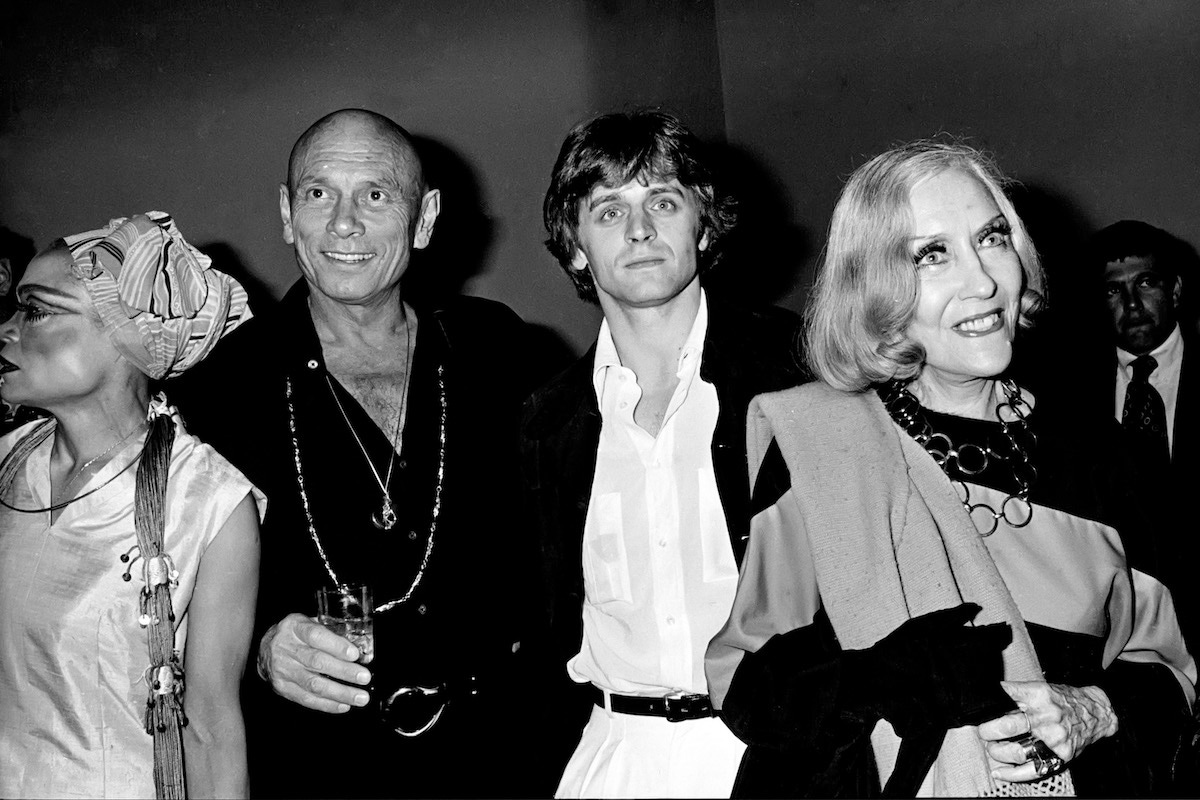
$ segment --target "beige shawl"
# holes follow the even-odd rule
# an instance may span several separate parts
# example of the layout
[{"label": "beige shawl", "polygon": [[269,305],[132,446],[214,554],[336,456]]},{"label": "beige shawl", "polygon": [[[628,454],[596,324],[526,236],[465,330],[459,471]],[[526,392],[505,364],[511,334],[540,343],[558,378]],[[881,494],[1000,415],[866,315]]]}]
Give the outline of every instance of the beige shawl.
[{"label": "beige shawl", "polygon": [[[910,618],[970,601],[982,606],[975,623],[1007,622],[1013,630],[1013,640],[1003,653],[1006,680],[1044,680],[1024,622],[986,547],[941,469],[922,447],[895,425],[875,393],[856,395],[839,392],[823,384],[810,384],[758,397],[749,407],[748,454],[752,486],[772,438],[778,442],[790,471],[793,490],[806,523],[821,599],[843,648],[868,648]],[[1068,772],[1031,784],[998,783],[991,778],[992,763],[973,725],[950,731],[920,793],[941,796],[976,796],[996,794],[1074,794]],[[895,763],[899,740],[888,723],[882,721],[871,735],[881,779],[885,782]]]}]

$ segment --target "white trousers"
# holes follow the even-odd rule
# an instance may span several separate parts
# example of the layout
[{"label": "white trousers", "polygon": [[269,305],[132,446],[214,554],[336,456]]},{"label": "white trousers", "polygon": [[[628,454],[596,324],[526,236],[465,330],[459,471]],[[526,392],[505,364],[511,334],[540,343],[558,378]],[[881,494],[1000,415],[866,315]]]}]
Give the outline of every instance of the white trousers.
[{"label": "white trousers", "polygon": [[717,717],[669,723],[665,718],[618,714],[595,705],[580,742],[566,768],[555,795],[559,798],[729,797],[746,746]]}]

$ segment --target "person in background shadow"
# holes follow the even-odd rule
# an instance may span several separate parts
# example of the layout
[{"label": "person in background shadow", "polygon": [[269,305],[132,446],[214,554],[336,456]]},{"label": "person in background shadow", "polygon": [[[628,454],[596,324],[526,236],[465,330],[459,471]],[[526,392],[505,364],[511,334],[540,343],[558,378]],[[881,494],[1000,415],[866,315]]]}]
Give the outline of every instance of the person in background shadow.
[{"label": "person in background shadow", "polygon": [[[411,305],[400,288],[413,251],[429,244],[441,207],[440,191],[428,186],[408,133],[392,120],[368,110],[345,109],[320,118],[295,142],[278,196],[283,238],[292,248],[302,276],[275,309],[246,325],[178,395],[184,417],[265,491],[270,503],[263,530],[263,566],[255,645],[258,677],[246,687],[252,793],[261,797],[506,796],[527,794],[544,761],[523,747],[527,700],[517,617],[505,601],[526,583],[518,551],[517,419],[540,361],[526,344],[526,326],[509,308],[494,302],[461,296],[436,307]],[[316,590],[351,584],[369,585],[375,602],[373,658],[314,620]]]},{"label": "person in background shadow", "polygon": [[27,265],[37,251],[31,240],[3,226],[0,226],[0,322],[8,319],[15,311],[16,289]]},{"label": "person in background shadow", "polygon": [[[1113,416],[1139,445],[1140,467],[1156,475],[1156,493],[1161,504],[1184,505],[1200,485],[1200,342],[1194,322],[1187,313],[1186,287],[1198,276],[1196,250],[1166,231],[1140,221],[1121,220],[1095,233],[1086,245],[1087,271],[1092,286],[1103,292],[1099,303],[1106,311],[1108,348],[1097,384],[1095,400],[1106,416]],[[1193,648],[1200,646],[1200,592],[1195,591],[1195,567],[1200,550],[1192,531],[1168,522],[1157,541],[1175,593],[1185,636]]]},{"label": "person in background shadow", "polygon": [[561,749],[578,743],[556,790],[559,797],[615,797],[727,796],[745,747],[713,713],[703,669],[704,648],[728,616],[747,535],[749,502],[744,445],[746,406],[752,394],[797,383],[803,377],[796,352],[799,318],[780,309],[748,311],[730,307],[701,288],[706,273],[718,262],[724,238],[736,221],[736,202],[715,183],[708,152],[680,120],[659,110],[601,116],[574,127],[561,148],[543,206],[549,248],[584,300],[599,304],[604,314],[597,341],[585,356],[528,400],[522,423],[522,462],[543,573],[541,610],[549,611],[545,685],[564,733],[555,744]]},{"label": "person in background shadow", "polygon": [[[3,226],[0,226],[0,322],[10,319],[16,309],[16,289],[27,265],[35,254],[36,250],[31,240]],[[30,406],[11,405],[0,399],[0,436],[43,415],[41,411]]]}]

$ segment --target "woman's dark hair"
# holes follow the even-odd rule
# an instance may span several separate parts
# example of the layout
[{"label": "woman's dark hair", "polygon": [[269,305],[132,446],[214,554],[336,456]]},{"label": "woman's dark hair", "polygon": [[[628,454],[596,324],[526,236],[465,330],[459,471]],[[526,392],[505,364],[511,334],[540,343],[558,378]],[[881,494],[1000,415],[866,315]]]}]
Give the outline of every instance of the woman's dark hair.
[{"label": "woman's dark hair", "polygon": [[1106,264],[1132,257],[1143,257],[1152,259],[1156,270],[1167,276],[1169,282],[1182,275],[1186,283],[1192,277],[1197,263],[1196,251],[1189,244],[1166,231],[1144,222],[1135,220],[1121,220],[1106,227],[1094,234],[1087,243],[1087,254],[1093,269],[1098,273],[1102,273]]},{"label": "woman's dark hair", "polygon": [[634,112],[606,114],[576,125],[565,139],[553,170],[543,209],[544,224],[549,235],[546,246],[573,282],[581,299],[597,302],[596,288],[589,270],[571,268],[578,248],[579,204],[598,185],[616,188],[636,179],[641,182],[675,180],[696,195],[700,209],[700,236],[708,235],[708,247],[700,253],[699,270],[702,274],[719,261],[722,240],[736,222],[736,200],[716,190],[712,165],[705,146],[674,115],[658,110],[639,110]]}]

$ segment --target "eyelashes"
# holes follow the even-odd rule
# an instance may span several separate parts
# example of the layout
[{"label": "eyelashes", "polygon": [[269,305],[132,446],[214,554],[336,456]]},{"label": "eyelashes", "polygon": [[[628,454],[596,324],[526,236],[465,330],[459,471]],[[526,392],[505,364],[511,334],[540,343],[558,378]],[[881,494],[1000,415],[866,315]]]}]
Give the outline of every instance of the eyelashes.
[{"label": "eyelashes", "polygon": [[47,312],[36,306],[31,304],[18,302],[15,305],[16,310],[24,314],[26,321],[32,322],[36,322],[49,316]]},{"label": "eyelashes", "polygon": [[919,264],[929,255],[933,253],[944,253],[946,249],[945,245],[936,241],[928,243],[923,246],[914,254],[913,258],[915,264]]},{"label": "eyelashes", "polygon": [[[1006,246],[1011,242],[1012,228],[1006,219],[998,219],[979,232],[976,238],[976,244],[987,247]],[[935,239],[920,247],[913,256],[913,263],[918,266],[932,266],[940,263],[945,260],[949,249],[945,241]],[[989,242],[992,238],[998,240]],[[931,259],[935,254],[936,258]]]},{"label": "eyelashes", "polygon": [[981,242],[994,235],[1004,236],[1006,240],[1011,237],[1012,229],[1010,224],[1005,220],[999,220],[981,231],[978,240]]}]

